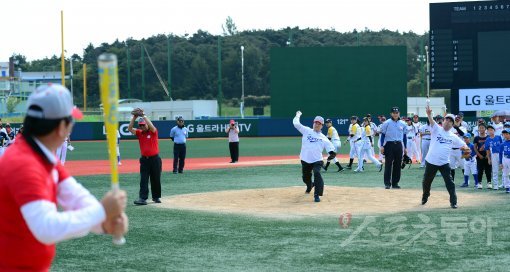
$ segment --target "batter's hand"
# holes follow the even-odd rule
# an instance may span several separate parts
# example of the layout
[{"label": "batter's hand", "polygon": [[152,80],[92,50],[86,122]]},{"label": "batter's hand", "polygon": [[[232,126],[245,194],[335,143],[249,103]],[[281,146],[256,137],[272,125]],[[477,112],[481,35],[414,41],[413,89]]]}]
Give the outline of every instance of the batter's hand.
[{"label": "batter's hand", "polygon": [[296,113],[296,117],[298,117],[298,118],[302,115],[301,111],[298,110]]}]

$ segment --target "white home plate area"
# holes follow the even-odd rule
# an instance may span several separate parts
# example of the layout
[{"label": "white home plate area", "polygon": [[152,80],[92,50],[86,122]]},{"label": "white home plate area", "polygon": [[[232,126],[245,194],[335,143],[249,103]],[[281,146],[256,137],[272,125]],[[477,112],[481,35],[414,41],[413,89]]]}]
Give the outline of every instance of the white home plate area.
[{"label": "white home plate area", "polygon": [[[429,211],[437,209],[451,210],[449,203],[449,196],[445,189],[438,188],[432,191],[427,205],[421,205],[421,190],[410,189],[392,190],[386,190],[382,188],[365,188],[353,187],[325,186],[324,195],[319,203],[313,202],[313,194],[304,194],[305,186],[291,186],[293,187],[237,190],[200,193],[179,195],[162,198],[163,203],[156,206],[165,208],[213,212],[222,213],[251,215],[260,217],[281,218],[301,218],[313,216],[338,216],[347,212],[355,216],[360,215],[393,213],[409,211]],[[459,209],[465,207],[481,205],[490,201],[494,201],[494,198],[487,195],[457,192]]]}]

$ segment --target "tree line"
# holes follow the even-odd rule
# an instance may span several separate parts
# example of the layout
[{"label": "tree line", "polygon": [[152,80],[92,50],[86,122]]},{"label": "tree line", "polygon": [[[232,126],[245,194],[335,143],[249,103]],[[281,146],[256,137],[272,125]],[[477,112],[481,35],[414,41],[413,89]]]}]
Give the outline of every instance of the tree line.
[{"label": "tree line", "polygon": [[[274,47],[308,47],[406,45],[407,49],[407,64],[408,96],[423,96],[425,63],[423,46],[428,42],[428,34],[419,35],[412,32],[397,32],[388,30],[372,31],[367,29],[360,31],[355,30],[343,33],[333,30],[288,28],[277,30],[251,30],[238,32],[232,21],[227,20],[223,35],[213,35],[202,29],[191,35],[187,34],[182,36],[159,34],[142,40],[128,39],[124,41],[117,40],[110,44],[104,43],[96,47],[90,44],[85,48],[82,56],[75,54],[71,56],[73,63],[73,78],[74,98],[77,105],[81,107],[83,99],[83,64],[87,64],[87,107],[97,107],[100,103],[97,67],[97,58],[101,53],[109,52],[117,55],[121,98],[136,98],[148,101],[159,101],[168,99],[146,55],[142,57],[144,53],[142,45],[146,48],[165,85],[170,87],[171,96],[174,100],[205,99],[217,99],[219,94],[218,79],[219,72],[218,53],[221,58],[221,90],[223,99],[238,101],[241,95],[241,51],[239,47],[244,46],[244,84],[246,96],[266,98],[270,96],[270,49]],[[61,64],[60,57],[55,56],[28,62],[22,54],[15,54],[14,57],[22,71],[60,71]],[[168,83],[168,52],[170,52],[171,79]],[[69,73],[69,60],[66,60],[66,73]],[[70,80],[65,82],[70,88]],[[257,101],[268,101],[268,99],[260,99]]]}]

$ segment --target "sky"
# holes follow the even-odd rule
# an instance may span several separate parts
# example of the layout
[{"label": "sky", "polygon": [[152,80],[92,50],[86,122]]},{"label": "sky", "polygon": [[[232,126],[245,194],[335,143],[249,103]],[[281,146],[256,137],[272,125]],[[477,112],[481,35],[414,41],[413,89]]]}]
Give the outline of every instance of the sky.
[{"label": "sky", "polygon": [[342,32],[367,29],[375,31],[383,29],[421,34],[425,33],[429,27],[429,3],[442,1],[410,0],[140,0],[0,0],[2,28],[0,42],[0,62],[8,61],[9,57],[15,53],[25,55],[29,61],[55,55],[60,56],[61,48],[61,10],[64,15],[64,46],[67,58],[73,54],[83,55],[83,49],[90,43],[97,46],[104,42],[110,43],[116,40],[123,41],[129,38],[140,39],[159,34],[172,34],[177,35],[192,34],[201,29],[215,35],[222,34],[222,28],[228,16],[232,18],[238,30],[280,29],[288,27],[332,29]]}]

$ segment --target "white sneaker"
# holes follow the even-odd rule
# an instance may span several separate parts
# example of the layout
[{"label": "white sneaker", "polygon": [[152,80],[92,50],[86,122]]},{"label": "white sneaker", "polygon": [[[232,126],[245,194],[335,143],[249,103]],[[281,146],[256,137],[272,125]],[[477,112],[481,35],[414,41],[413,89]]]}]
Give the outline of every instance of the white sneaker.
[{"label": "white sneaker", "polygon": [[118,162],[118,165],[122,165],[122,163],[120,162]]},{"label": "white sneaker", "polygon": [[503,183],[502,185],[499,185],[498,188],[503,189],[504,187]]},{"label": "white sneaker", "polygon": [[482,183],[481,185],[480,183],[476,185],[476,188],[479,189],[483,189]]},{"label": "white sneaker", "polygon": [[363,170],[357,168],[357,169],[354,170],[354,172],[362,172]]},{"label": "white sneaker", "polygon": [[[487,189],[492,189],[493,188],[492,183],[488,183],[487,185]],[[496,187],[497,187],[497,186],[496,185]]]}]

